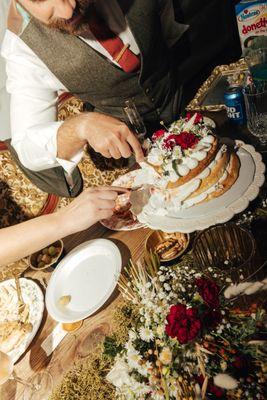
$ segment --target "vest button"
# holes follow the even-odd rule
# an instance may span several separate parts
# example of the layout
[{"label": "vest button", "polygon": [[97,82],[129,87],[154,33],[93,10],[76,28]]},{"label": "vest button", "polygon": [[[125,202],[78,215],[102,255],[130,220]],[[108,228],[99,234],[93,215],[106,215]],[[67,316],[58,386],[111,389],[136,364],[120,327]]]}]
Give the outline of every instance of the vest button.
[{"label": "vest button", "polygon": [[150,88],[146,88],[145,91],[146,94],[150,93]]},{"label": "vest button", "polygon": [[151,99],[152,102],[155,102],[155,98],[153,96]]}]

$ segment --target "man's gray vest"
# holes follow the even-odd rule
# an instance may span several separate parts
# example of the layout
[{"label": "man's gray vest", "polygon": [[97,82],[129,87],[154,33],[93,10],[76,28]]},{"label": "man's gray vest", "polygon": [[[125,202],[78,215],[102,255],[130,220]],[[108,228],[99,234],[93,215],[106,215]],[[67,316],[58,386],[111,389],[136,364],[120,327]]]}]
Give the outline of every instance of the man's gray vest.
[{"label": "man's gray vest", "polygon": [[50,29],[32,19],[20,36],[23,41],[29,46],[71,93],[75,95],[85,102],[89,102],[96,110],[122,119],[124,118],[123,109],[126,99],[133,98],[139,111],[147,124],[151,126],[162,120],[167,124],[173,121],[177,116],[180,99],[180,92],[177,88],[172,70],[169,52],[163,37],[158,7],[158,1],[152,0],[117,0],[132,31],[141,53],[141,70],[137,73],[126,73],[118,67],[113,64],[79,38],[75,36]]}]

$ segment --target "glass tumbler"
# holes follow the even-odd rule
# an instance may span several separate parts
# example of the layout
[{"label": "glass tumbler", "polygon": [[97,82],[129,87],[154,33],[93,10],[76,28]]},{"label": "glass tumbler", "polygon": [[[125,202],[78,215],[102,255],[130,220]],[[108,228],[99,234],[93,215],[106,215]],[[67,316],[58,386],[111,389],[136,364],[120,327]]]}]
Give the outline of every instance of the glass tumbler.
[{"label": "glass tumbler", "polygon": [[255,270],[255,264],[256,244],[254,239],[249,231],[236,225],[233,223],[219,225],[213,226],[201,232],[196,236],[193,247],[193,255],[195,264],[202,269],[204,273],[209,273],[209,267],[222,271],[234,281],[239,282],[242,275],[244,280],[254,274]]},{"label": "glass tumbler", "polygon": [[247,118],[247,127],[251,134],[258,138],[261,144],[266,145],[267,141],[267,82],[256,85],[252,84],[248,85],[243,88],[243,92],[246,110]]}]

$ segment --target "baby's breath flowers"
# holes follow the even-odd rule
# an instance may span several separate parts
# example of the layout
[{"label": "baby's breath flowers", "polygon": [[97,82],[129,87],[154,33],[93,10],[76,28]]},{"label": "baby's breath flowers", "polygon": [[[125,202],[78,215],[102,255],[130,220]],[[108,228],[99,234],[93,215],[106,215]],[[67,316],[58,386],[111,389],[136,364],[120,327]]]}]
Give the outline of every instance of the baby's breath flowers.
[{"label": "baby's breath flowers", "polygon": [[[209,398],[209,392],[216,398],[226,393],[248,393],[248,398],[255,390],[255,399],[263,400],[263,387],[257,374],[262,372],[263,364],[257,348],[247,342],[247,338],[256,332],[264,313],[260,307],[254,306],[244,312],[232,306],[232,292],[234,288],[229,277],[216,268],[208,267],[206,276],[196,269],[190,256],[184,258],[182,262],[174,267],[161,266],[158,259],[152,253],[143,264],[131,264],[120,280],[120,288],[122,295],[139,311],[134,324],[129,330],[128,338],[122,350],[117,353],[113,367],[108,376],[116,388],[116,400],[165,400]],[[264,287],[265,282],[236,286],[235,297],[245,290],[254,291]],[[249,379],[241,374],[249,370]]]}]

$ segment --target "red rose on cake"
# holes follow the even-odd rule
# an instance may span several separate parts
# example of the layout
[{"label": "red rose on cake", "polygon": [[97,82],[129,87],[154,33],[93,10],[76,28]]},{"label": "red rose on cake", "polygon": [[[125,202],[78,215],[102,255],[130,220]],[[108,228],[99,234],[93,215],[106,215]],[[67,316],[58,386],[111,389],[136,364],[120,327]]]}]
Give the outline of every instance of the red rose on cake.
[{"label": "red rose on cake", "polygon": [[177,140],[178,136],[179,135],[174,134],[170,134],[167,138],[164,139],[162,146],[165,150],[172,150],[175,146],[179,145]]},{"label": "red rose on cake", "polygon": [[166,132],[164,129],[159,129],[161,130],[158,130],[155,132],[154,133],[152,136],[152,140],[155,141],[164,135]]},{"label": "red rose on cake", "polygon": [[187,132],[181,132],[178,136],[178,145],[184,150],[194,147],[199,141],[199,138],[195,135],[193,133]]},{"label": "red rose on cake", "polygon": [[175,146],[179,146],[184,150],[194,147],[198,142],[199,140],[197,136],[192,133],[188,132],[182,132],[178,135],[176,134],[172,134],[165,138],[162,147],[167,150],[172,150]]}]

